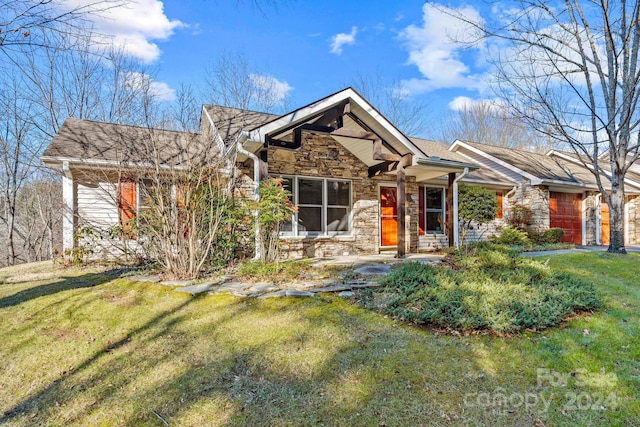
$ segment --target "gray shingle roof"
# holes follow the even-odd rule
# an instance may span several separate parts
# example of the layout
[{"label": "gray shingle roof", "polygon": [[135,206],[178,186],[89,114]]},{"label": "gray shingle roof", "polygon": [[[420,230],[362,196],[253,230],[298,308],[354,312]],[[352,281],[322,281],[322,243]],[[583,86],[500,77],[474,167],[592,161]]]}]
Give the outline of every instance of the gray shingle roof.
[{"label": "gray shingle roof", "polygon": [[[457,152],[449,151],[448,146],[442,143],[435,141],[411,137],[410,140],[424,153],[430,157],[438,157],[445,160],[467,163],[476,163]],[[514,185],[509,179],[487,168],[481,167],[481,168],[471,172],[462,180],[470,182],[476,181],[486,183],[494,183],[498,185]]]},{"label": "gray shingle roof", "polygon": [[198,134],[154,129],[101,122],[68,118],[59,130],[43,153],[43,157],[116,162],[148,163],[157,156],[160,163],[170,166],[182,165],[187,159],[195,160],[199,156],[206,156],[210,150],[207,144],[200,138]]},{"label": "gray shingle roof", "polygon": [[555,181],[572,185],[578,185],[596,187],[596,182],[594,176],[590,171],[583,167],[566,160],[556,157],[551,157],[543,154],[503,147],[489,145],[465,141],[465,143],[509,164],[542,180],[551,181]]},{"label": "gray shingle roof", "polygon": [[221,135],[223,141],[227,144],[231,143],[241,131],[248,131],[263,125],[279,117],[278,115],[271,114],[214,105],[203,105],[210,116]]}]

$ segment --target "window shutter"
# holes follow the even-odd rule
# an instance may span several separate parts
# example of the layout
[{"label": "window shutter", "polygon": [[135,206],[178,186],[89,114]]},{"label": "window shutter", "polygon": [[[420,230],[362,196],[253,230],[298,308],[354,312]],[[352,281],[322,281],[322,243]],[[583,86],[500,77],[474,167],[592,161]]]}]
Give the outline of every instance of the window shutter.
[{"label": "window shutter", "polygon": [[[122,177],[119,182],[118,191],[118,205],[120,225],[121,225],[124,232],[128,234],[132,231],[132,227],[130,220],[136,217],[136,183],[133,179]],[[133,238],[129,234],[128,238]]]},{"label": "window shutter", "polygon": [[425,235],[425,190],[423,186],[419,186],[419,223],[419,235]]},{"label": "window shutter", "polygon": [[503,192],[496,192],[497,207],[496,214],[496,218],[500,218],[499,219],[503,218]]}]

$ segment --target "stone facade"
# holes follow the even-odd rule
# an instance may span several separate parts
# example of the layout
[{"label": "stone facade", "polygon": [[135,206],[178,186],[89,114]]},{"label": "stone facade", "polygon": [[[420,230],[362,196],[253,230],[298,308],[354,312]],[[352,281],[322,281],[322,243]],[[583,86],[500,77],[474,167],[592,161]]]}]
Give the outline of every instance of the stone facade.
[{"label": "stone facade", "polygon": [[599,217],[598,213],[599,205],[598,203],[599,193],[591,191],[583,194],[583,204],[584,210],[583,214],[585,219],[586,226],[585,228],[586,234],[583,238],[587,245],[596,245],[599,238],[598,234],[601,229],[596,225]]},{"label": "stone facade", "polygon": [[[346,148],[329,136],[306,133],[303,138],[302,147],[298,150],[289,150],[271,146],[267,155],[269,174],[273,176],[284,175],[348,180],[351,182],[352,198],[351,214],[352,224],[350,235],[328,236],[287,236],[282,238],[283,252],[290,258],[337,256],[378,253],[380,248],[379,203],[379,185],[396,186],[395,175],[384,175],[368,178],[368,166],[362,162]],[[418,186],[414,177],[407,177],[406,192],[406,251],[410,253],[418,251]],[[252,174],[251,169],[239,164],[239,168],[246,177],[241,177],[241,182],[246,182]],[[249,188],[245,185],[237,190],[246,193]]]},{"label": "stone facade", "polygon": [[549,189],[545,186],[532,186],[527,180],[516,191],[514,195],[509,198],[509,207],[519,204],[529,207],[533,213],[530,223],[530,229],[540,232],[550,228],[549,194]]},{"label": "stone facade", "polygon": [[640,196],[628,196],[627,199],[627,213],[628,211],[627,220],[628,218],[627,227],[627,245],[636,245],[640,244]]}]

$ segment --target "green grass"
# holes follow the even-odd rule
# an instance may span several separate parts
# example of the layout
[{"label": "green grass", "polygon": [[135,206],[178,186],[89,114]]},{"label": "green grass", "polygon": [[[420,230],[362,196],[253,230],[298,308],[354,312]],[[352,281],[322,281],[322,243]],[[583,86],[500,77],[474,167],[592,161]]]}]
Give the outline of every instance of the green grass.
[{"label": "green grass", "polygon": [[[511,337],[484,335],[457,336],[443,335],[409,326],[335,298],[245,300],[222,295],[192,298],[157,284],[133,282],[96,271],[73,269],[52,272],[40,263],[33,277],[27,267],[0,270],[0,366],[0,425],[165,425],[242,425],[533,425],[537,418],[547,425],[635,425],[640,417],[640,344],[640,288],[637,279],[640,256],[634,253],[625,257],[594,253],[551,256],[549,265],[595,283],[607,307],[592,316],[573,318],[558,328]],[[547,374],[538,385],[537,369],[549,369],[567,377]],[[565,387],[551,382],[554,378],[566,379]],[[601,396],[604,409],[591,407]],[[508,397],[506,406],[500,405],[500,396]],[[529,405],[520,404],[519,397],[528,399]],[[540,399],[550,403],[547,411]]]}]

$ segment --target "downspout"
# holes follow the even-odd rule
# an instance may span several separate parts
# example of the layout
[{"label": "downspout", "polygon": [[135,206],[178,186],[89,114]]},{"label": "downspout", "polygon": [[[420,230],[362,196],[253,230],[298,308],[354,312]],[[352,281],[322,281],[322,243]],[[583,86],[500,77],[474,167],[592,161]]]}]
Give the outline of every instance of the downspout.
[{"label": "downspout", "polygon": [[[247,139],[247,134],[242,132],[236,141],[236,148],[239,153],[244,155],[251,159],[253,163],[253,173],[254,199],[257,203],[259,200],[259,195],[258,191],[260,178],[259,161],[257,156],[244,148],[243,145]],[[253,260],[259,260],[261,257],[261,250],[260,229],[258,221],[258,211],[256,208],[253,212],[255,223],[255,248]]]},{"label": "downspout", "polygon": [[[215,140],[222,155],[228,154],[234,146],[240,154],[246,155],[253,163],[253,168],[254,176],[253,181],[254,193],[253,197],[256,202],[259,200],[258,187],[260,179],[259,164],[259,160],[257,156],[244,148],[243,145],[247,140],[248,136],[245,132],[241,132],[232,145],[226,148],[222,139],[211,117],[203,105],[203,111],[209,122],[213,130],[215,130],[214,135]],[[257,260],[261,258],[261,244],[259,234],[259,225],[257,219],[258,215],[258,211],[254,210],[253,214],[256,226],[255,233],[255,247],[253,260]]]},{"label": "downspout", "polygon": [[586,210],[587,206],[586,201],[587,197],[584,196],[588,193],[583,193],[582,202],[581,201],[582,217],[582,225],[581,229],[582,235],[582,245],[585,246],[587,245],[586,226]]},{"label": "downspout", "polygon": [[453,235],[454,245],[458,248],[460,244],[459,239],[459,229],[458,206],[458,182],[469,173],[469,168],[465,168],[460,176],[456,177],[453,183],[453,220],[452,218],[453,226]]}]

